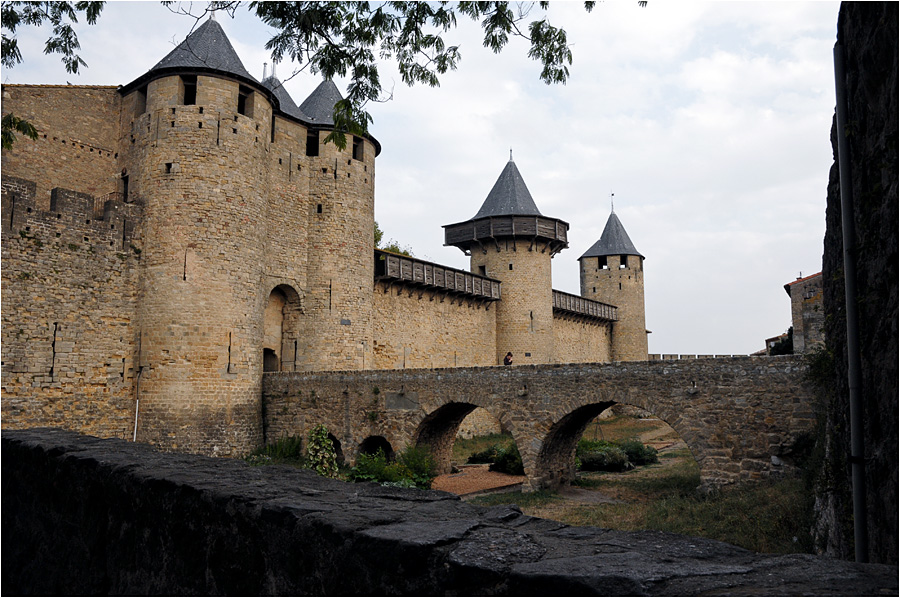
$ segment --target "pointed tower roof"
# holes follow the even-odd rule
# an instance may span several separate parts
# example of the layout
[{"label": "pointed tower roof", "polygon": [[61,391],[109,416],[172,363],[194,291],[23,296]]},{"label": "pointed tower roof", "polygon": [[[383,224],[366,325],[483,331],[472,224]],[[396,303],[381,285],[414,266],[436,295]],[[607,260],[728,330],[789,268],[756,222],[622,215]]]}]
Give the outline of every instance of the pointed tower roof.
[{"label": "pointed tower roof", "polygon": [[544,249],[549,248],[551,256],[568,247],[567,237],[568,223],[558,219],[542,216],[511,156],[508,162],[476,215],[467,221],[445,226],[445,245],[454,245],[466,252],[477,246],[484,250],[490,243],[499,247],[500,239],[518,239],[544,244]]},{"label": "pointed tower roof", "polygon": [[149,72],[165,69],[175,68],[198,69],[210,69],[234,75],[256,81],[244,67],[221,26],[214,18],[209,18],[194,31],[170,53],[156,64]]},{"label": "pointed tower roof", "polygon": [[621,222],[615,213],[612,211],[599,240],[579,258],[607,256],[610,255],[636,255],[644,259],[644,256],[637,251],[624,228]]},{"label": "pointed tower roof", "polygon": [[307,119],[315,123],[320,124],[333,125],[333,113],[335,104],[344,98],[332,80],[324,80],[303,102],[300,106],[300,111],[306,115]]},{"label": "pointed tower roof", "polygon": [[513,215],[541,215],[523,179],[512,158],[510,158],[478,212],[472,219],[477,219],[490,216]]},{"label": "pointed tower roof", "polygon": [[277,100],[281,111],[288,115],[304,121],[310,120],[295,103],[290,95],[284,87],[282,83],[276,76],[273,75],[266,78],[262,81],[262,85],[271,91]]}]

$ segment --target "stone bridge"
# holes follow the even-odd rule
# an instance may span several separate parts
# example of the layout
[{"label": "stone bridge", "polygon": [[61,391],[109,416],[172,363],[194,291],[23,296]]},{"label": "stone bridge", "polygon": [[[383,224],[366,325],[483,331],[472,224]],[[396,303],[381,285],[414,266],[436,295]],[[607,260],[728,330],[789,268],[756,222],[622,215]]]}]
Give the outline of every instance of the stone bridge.
[{"label": "stone bridge", "polygon": [[460,422],[477,407],[483,407],[514,437],[522,457],[530,489],[555,487],[574,478],[574,450],[589,421],[614,404],[638,406],[669,424],[683,438],[700,467],[703,484],[707,486],[794,472],[793,448],[798,437],[814,427],[814,392],[805,379],[806,366],[801,356],[763,357],[755,356],[692,360],[469,368],[302,373],[266,373],[263,385],[263,429],[269,443],[283,436],[304,435],[319,422],[327,426],[343,455],[352,460],[361,448],[381,445],[399,450],[410,444],[430,446],[443,473],[449,471],[451,450]]}]

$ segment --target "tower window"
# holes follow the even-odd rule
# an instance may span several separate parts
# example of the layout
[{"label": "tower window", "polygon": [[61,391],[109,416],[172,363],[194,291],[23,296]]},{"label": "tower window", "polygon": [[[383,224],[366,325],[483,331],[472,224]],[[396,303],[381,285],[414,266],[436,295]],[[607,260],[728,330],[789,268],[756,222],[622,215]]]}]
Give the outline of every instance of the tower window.
[{"label": "tower window", "polygon": [[323,208],[322,204],[317,204],[317,213],[321,214],[323,212]]},{"label": "tower window", "polygon": [[306,155],[312,157],[319,156],[319,137],[317,131],[308,131],[307,136]]},{"label": "tower window", "polygon": [[363,160],[363,156],[364,144],[362,139],[354,136],[352,157],[356,160]]},{"label": "tower window", "polygon": [[145,112],[146,112],[146,104],[147,86],[143,86],[136,91],[134,103],[134,115],[139,116]]},{"label": "tower window", "polygon": [[239,87],[237,113],[253,118],[253,92],[251,88],[242,85]]},{"label": "tower window", "polygon": [[482,276],[487,276],[486,271],[486,266],[484,265],[480,265],[479,267],[478,265],[479,273]]},{"label": "tower window", "polygon": [[620,263],[619,267],[620,269],[624,269],[628,267],[627,260],[627,255],[620,255]]},{"label": "tower window", "polygon": [[509,263],[508,267],[511,272],[513,269],[513,264],[511,263]]},{"label": "tower window", "polygon": [[607,256],[601,256],[599,257],[598,258],[598,270],[602,269],[603,270],[609,269],[608,263],[607,260]]},{"label": "tower window", "polygon": [[182,103],[184,105],[192,105],[196,104],[197,84],[197,76],[181,76],[183,90]]}]

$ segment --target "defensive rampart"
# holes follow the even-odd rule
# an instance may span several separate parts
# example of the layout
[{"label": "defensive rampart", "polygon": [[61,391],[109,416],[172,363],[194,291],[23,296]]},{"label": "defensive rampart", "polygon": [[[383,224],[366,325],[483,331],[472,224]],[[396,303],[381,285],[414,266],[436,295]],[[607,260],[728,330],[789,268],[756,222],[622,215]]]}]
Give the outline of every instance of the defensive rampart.
[{"label": "defensive rampart", "polygon": [[814,394],[804,377],[806,367],[801,356],[785,356],[619,363],[317,373],[273,373],[264,375],[263,402],[265,436],[270,442],[282,436],[303,434],[316,423],[324,423],[338,440],[345,455],[353,456],[366,437],[381,436],[398,449],[410,444],[428,444],[444,471],[449,468],[451,448],[460,422],[477,407],[483,407],[515,437],[531,487],[553,487],[574,477],[574,449],[587,424],[607,407],[619,403],[640,407],[668,423],[686,442],[700,466],[704,484],[714,485],[793,472],[793,448],[798,438],[812,429]]},{"label": "defensive rampart", "polygon": [[898,595],[896,566],[865,565],[806,555],[762,555],[719,542],[656,532],[620,532],[595,528],[576,528],[523,515],[515,505],[487,508],[470,505],[449,494],[339,482],[287,467],[251,467],[241,461],[156,452],[145,445],[116,440],[102,440],[59,430],[2,431],[2,586],[6,595],[759,595]]}]

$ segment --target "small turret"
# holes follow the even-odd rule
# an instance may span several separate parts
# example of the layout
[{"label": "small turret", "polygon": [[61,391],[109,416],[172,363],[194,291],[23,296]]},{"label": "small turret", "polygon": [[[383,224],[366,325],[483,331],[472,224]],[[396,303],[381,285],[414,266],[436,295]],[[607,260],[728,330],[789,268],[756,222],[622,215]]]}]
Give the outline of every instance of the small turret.
[{"label": "small turret", "polygon": [[471,220],[445,226],[445,245],[457,246],[471,257],[471,269],[473,273],[497,279],[502,282],[502,298],[497,305],[497,364],[501,363],[507,352],[512,352],[515,364],[551,363],[554,359],[551,265],[551,258],[567,246],[568,223],[541,214],[511,157],[477,214]]},{"label": "small turret", "polygon": [[617,306],[618,320],[612,324],[612,358],[616,361],[646,360],[648,353],[644,300],[643,267],[644,256],[637,251],[616,214],[612,211],[600,239],[579,258],[580,268],[581,293],[583,297]]}]

